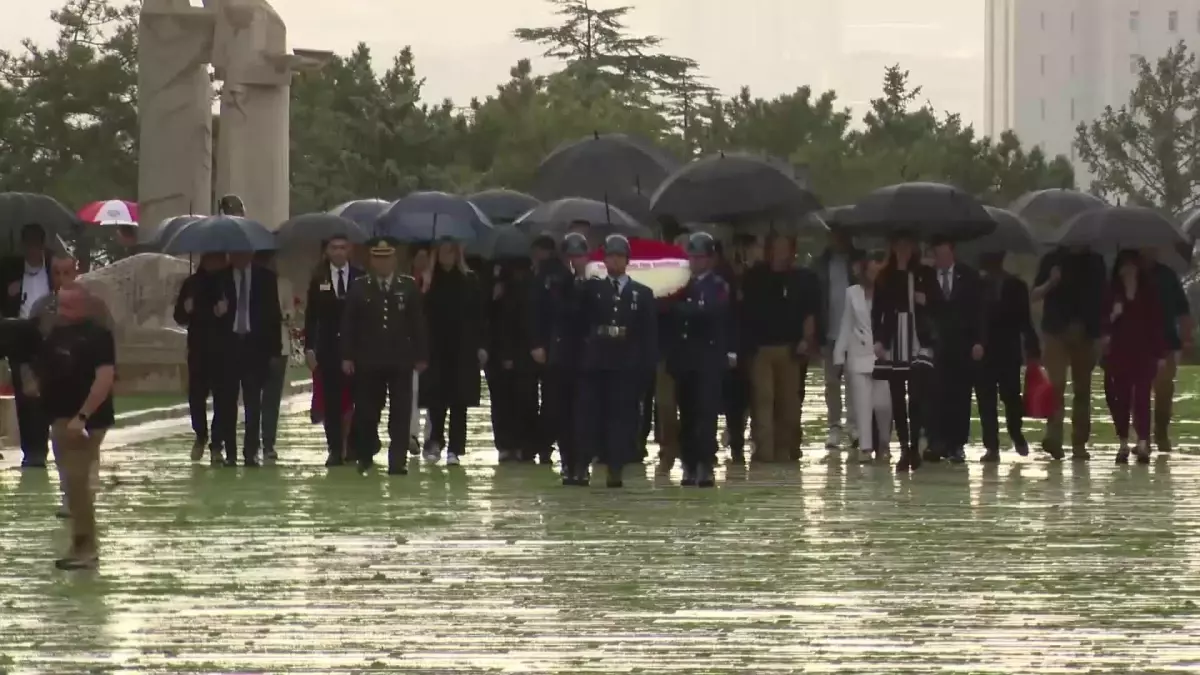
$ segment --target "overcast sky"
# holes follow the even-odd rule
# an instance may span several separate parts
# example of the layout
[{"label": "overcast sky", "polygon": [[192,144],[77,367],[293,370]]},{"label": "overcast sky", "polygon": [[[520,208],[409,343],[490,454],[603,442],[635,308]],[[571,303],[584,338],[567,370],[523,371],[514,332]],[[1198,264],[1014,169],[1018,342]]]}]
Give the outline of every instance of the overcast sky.
[{"label": "overcast sky", "polygon": [[[666,50],[696,59],[710,83],[729,94],[748,84],[757,95],[772,96],[804,84],[837,90],[842,100],[858,109],[878,92],[884,66],[898,62],[912,72],[914,83],[923,85],[925,96],[939,109],[961,112],[965,120],[982,127],[983,93],[983,0],[641,0],[592,0],[596,6],[635,5],[629,21],[632,32],[663,36]],[[274,0],[273,5],[288,25],[290,46],[347,52],[360,40],[372,47],[381,66],[405,44],[414,47],[419,74],[427,79],[427,93],[434,98],[449,97],[460,103],[492,92],[518,58],[538,56],[538,49],[511,38],[512,29],[553,24],[552,9],[545,0]],[[48,12],[62,4],[62,0],[0,0],[0,48],[14,48],[23,36],[46,42],[54,35]],[[534,59],[540,70],[550,67]]]}]

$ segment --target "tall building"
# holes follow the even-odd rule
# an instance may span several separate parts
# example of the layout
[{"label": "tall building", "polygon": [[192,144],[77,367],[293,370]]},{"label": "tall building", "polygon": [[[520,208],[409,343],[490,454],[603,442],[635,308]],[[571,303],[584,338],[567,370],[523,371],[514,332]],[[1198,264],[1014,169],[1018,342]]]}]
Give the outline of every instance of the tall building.
[{"label": "tall building", "polygon": [[1026,145],[1038,144],[1050,155],[1064,155],[1075,161],[1073,142],[1077,125],[1097,118],[1107,106],[1125,105],[1137,79],[1136,60],[1141,56],[1153,62],[1181,40],[1191,48],[1200,47],[1200,0],[985,0],[985,57],[984,120],[986,132],[993,137],[1008,129],[1014,130]]}]

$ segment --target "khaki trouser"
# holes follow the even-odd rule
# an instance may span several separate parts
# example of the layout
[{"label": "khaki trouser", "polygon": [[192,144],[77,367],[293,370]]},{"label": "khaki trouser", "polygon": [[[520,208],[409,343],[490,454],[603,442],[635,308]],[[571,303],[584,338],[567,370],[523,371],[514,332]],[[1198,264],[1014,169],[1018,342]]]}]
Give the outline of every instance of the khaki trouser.
[{"label": "khaki trouser", "polygon": [[1070,375],[1072,390],[1072,450],[1084,450],[1090,437],[1091,393],[1092,374],[1097,364],[1097,341],[1088,336],[1082,325],[1073,322],[1061,335],[1044,335],[1043,361],[1050,381],[1054,387],[1057,404],[1056,412],[1047,422],[1043,445],[1048,449],[1061,449],[1063,444],[1064,398],[1068,370]]},{"label": "khaki trouser", "polygon": [[1153,434],[1154,442],[1161,446],[1169,446],[1169,428],[1172,416],[1173,399],[1178,365],[1180,358],[1180,352],[1176,351],[1168,354],[1166,367],[1160,370],[1153,385],[1154,406],[1153,417]]},{"label": "khaki trouser", "polygon": [[660,448],[659,457],[659,464],[671,465],[679,456],[680,425],[678,415],[677,398],[674,379],[667,371],[664,363],[660,363],[657,368],[655,388],[655,403],[658,425],[656,437]]},{"label": "khaki trouser", "polygon": [[96,430],[82,436],[70,433],[67,429],[70,419],[57,419],[51,425],[51,438],[55,460],[63,486],[66,506],[69,512],[72,531],[71,555],[84,556],[96,553],[95,493],[93,486],[93,477],[99,462],[99,450],[105,435],[105,430]]},{"label": "khaki trouser", "polygon": [[800,379],[802,375],[801,362],[795,357],[791,348],[787,346],[768,346],[759,348],[752,359],[750,371],[753,407],[753,435],[755,443],[755,458],[765,462],[790,461],[799,445],[799,439],[801,404],[799,398]]}]

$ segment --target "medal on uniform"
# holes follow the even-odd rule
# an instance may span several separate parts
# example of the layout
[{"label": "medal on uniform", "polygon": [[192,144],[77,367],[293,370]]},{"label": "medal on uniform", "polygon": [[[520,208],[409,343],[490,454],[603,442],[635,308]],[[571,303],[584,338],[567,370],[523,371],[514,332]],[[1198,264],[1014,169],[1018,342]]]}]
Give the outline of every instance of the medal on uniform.
[{"label": "medal on uniform", "polygon": [[636,311],[637,307],[638,295],[638,290],[633,290],[632,294],[632,298],[631,309]]},{"label": "medal on uniform", "polygon": [[705,302],[703,294],[702,293],[698,301],[698,306],[702,308],[705,306]]}]

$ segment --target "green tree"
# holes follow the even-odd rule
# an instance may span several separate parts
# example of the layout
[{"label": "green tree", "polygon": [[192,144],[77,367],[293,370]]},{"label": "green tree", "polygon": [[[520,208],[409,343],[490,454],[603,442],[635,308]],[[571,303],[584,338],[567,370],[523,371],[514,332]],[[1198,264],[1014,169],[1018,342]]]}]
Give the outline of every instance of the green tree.
[{"label": "green tree", "polygon": [[1092,191],[1108,199],[1158,207],[1173,213],[1180,213],[1200,204],[1200,109],[1200,74],[1194,54],[1181,42],[1153,64],[1143,58],[1138,59],[1138,81],[1126,104],[1117,109],[1107,106],[1098,119],[1077,125],[1075,143],[1078,155],[1095,178],[1091,184]]}]

